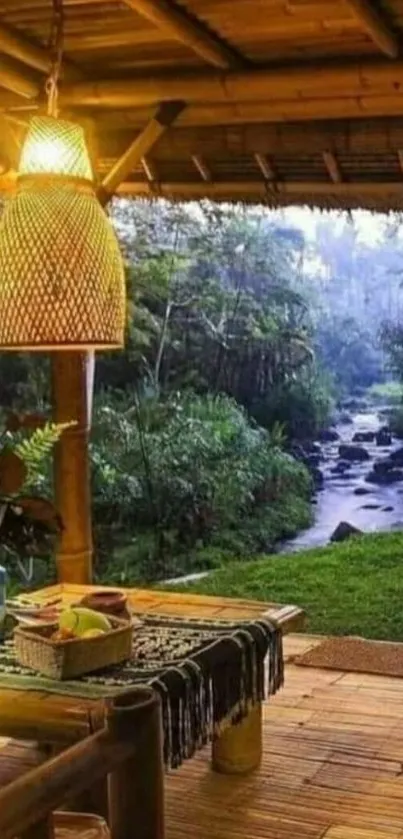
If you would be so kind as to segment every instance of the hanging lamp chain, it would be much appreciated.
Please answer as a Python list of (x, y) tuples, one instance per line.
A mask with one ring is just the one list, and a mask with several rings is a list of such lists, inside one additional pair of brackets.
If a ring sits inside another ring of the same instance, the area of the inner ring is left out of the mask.
[(48, 104), (47, 108), (49, 116), (58, 117), (58, 86), (61, 72), (63, 53), (64, 25), (64, 17), (63, 0), (52, 0), (53, 4), (53, 10), (49, 48), (51, 56), (51, 64), (49, 76), (46, 83), (45, 89), (48, 100)]

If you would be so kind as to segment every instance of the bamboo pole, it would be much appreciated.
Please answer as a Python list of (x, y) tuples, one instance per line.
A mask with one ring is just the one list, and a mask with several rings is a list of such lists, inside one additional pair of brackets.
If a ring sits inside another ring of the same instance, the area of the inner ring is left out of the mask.
[(6, 57), (0, 55), (0, 85), (8, 90), (25, 98), (30, 99), (37, 97), (40, 91), (40, 86), (30, 74), (16, 62), (11, 61)]
[(333, 183), (341, 183), (343, 179), (337, 158), (334, 152), (326, 149), (323, 153), (323, 157), (324, 163), (330, 178)]
[(205, 161), (201, 155), (192, 155), (191, 159), (193, 163), (201, 177), (204, 182), (210, 182), (212, 179), (211, 173)]
[(245, 61), (240, 55), (194, 16), (190, 15), (182, 6), (170, 0), (123, 0), (128, 6), (160, 28), (170, 36), (184, 44), (210, 64), (221, 69), (225, 69), (242, 65)]
[(374, 4), (373, 0), (346, 0), (359, 24), (360, 23), (371, 39), (380, 50), (391, 58), (396, 58), (399, 54), (399, 40), (396, 34), (389, 25), (384, 16)]
[(156, 113), (143, 130), (135, 139), (105, 177), (98, 193), (99, 200), (105, 206), (118, 186), (156, 143), (164, 133), (177, 118), (185, 106), (183, 102), (177, 101), (162, 104), (158, 109)]
[(198, 104), (264, 102), (273, 105), (277, 102), (295, 98), (304, 99), (342, 97), (346, 99), (369, 94), (395, 94), (403, 84), (403, 61), (390, 62), (369, 60), (328, 62), (319, 67), (304, 64), (283, 68), (263, 67), (235, 72), (180, 74), (157, 74), (133, 78), (66, 84), (61, 94), (61, 100), (64, 106), (115, 108), (130, 108), (167, 101), (184, 101), (188, 104)]
[[(397, 196), (403, 201), (402, 185), (400, 181), (380, 182), (375, 181), (331, 183), (316, 181), (277, 181), (276, 186), (276, 191), (279, 196), (305, 195), (309, 196), (324, 196), (328, 195), (345, 198), (357, 196)], [(261, 200), (268, 196), (266, 184), (261, 181), (240, 180), (211, 183), (187, 182), (159, 183), (158, 194), (163, 197), (170, 198), (196, 199), (202, 197), (214, 199), (242, 200), (242, 196), (249, 195), (257, 200)], [(146, 182), (133, 182), (122, 183), (117, 192), (120, 196), (155, 196), (155, 190), (152, 191)]]
[(256, 153), (255, 152), (254, 157), (256, 162), (264, 178), (269, 181), (275, 181), (276, 177), (274, 167), (271, 161), (266, 154)]
[[(145, 702), (143, 708), (138, 707), (135, 718), (136, 751), (124, 762), (118, 765), (109, 778), (109, 820), (113, 839), (164, 839), (164, 770), (162, 748), (162, 735), (160, 701), (159, 696), (155, 693), (152, 698)], [(124, 743), (134, 737), (133, 722), (133, 709), (130, 704), (130, 698), (116, 698), (107, 718), (108, 731)]]
[(0, 26), (0, 50), (21, 62), (43, 73), (48, 73), (50, 66), (50, 60), (49, 53), (44, 49), (35, 45), (25, 38), (2, 23)]
[(89, 407), (92, 388), (93, 359), (89, 353), (63, 352), (52, 354), (53, 420), (59, 423), (73, 422), (72, 427), (65, 430), (55, 449), (54, 462), (54, 475), (55, 503), (63, 523), (63, 530), (56, 557), (58, 580), (62, 582), (84, 584), (92, 582), (92, 542), (89, 445), (90, 418)]

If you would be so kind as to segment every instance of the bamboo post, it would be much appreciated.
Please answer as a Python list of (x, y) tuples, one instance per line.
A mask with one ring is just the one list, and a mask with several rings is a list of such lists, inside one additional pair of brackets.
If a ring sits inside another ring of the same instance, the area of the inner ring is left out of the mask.
[(223, 774), (246, 774), (258, 768), (261, 762), (262, 754), (262, 704), (258, 703), (251, 710), (246, 718), (238, 724), (227, 728), (213, 743), (212, 756), (212, 765), (214, 770)]
[(36, 824), (26, 830), (22, 835), (21, 839), (54, 839), (53, 818), (51, 814), (50, 814)]
[(93, 362), (90, 353), (67, 352), (53, 353), (52, 362), (53, 417), (57, 423), (75, 422), (73, 426), (65, 430), (56, 448), (54, 462), (55, 503), (64, 525), (56, 560), (57, 564), (58, 580), (63, 583), (87, 584), (91, 582), (92, 544), (90, 469), (88, 448), (90, 424), (90, 407), (91, 402)]
[(164, 770), (162, 750), (162, 734), (160, 704), (159, 696), (146, 687), (138, 695), (137, 703), (132, 705), (133, 697), (124, 694), (115, 698), (107, 716), (107, 726), (112, 736), (124, 741), (135, 739), (135, 753), (113, 771), (109, 779), (109, 817), (112, 839), (164, 839)]

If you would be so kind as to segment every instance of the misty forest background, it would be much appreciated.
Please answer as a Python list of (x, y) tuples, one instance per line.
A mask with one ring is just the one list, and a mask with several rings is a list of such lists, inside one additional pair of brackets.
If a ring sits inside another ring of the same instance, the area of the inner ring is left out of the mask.
[[(380, 220), (377, 237), (363, 237), (354, 215), (317, 214), (312, 237), (285, 221), (286, 215), (261, 209), (210, 205), (171, 206), (164, 202), (118, 202), (113, 213), (127, 259), (128, 318), (126, 351), (97, 357), (91, 447), (96, 578), (116, 583), (156, 580), (223, 565), (233, 558), (247, 559), (271, 551), (276, 543), (308, 525), (311, 517), (312, 476), (294, 454), (296, 441), (312, 440), (331, 423), (335, 410), (353, 398), (378, 398), (398, 392), (392, 382), (403, 377), (403, 245), (398, 217)], [(4, 410), (48, 410), (50, 404), (48, 359), (38, 356), (2, 354), (0, 358), (0, 404)], [(51, 465), (37, 477), (37, 491), (51, 494)], [(396, 405), (395, 431), (403, 431), (403, 417)], [(39, 582), (50, 572), (39, 565)]]

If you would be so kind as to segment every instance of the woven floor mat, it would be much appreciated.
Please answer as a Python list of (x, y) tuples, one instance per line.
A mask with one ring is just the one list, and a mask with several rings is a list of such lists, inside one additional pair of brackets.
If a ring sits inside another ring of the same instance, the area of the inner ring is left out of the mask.
[(387, 676), (403, 677), (403, 643), (398, 643), (369, 640), (356, 637), (333, 637), (325, 640), (320, 644), (293, 659), (294, 664), (318, 668), (332, 669), (341, 671), (356, 672)]

